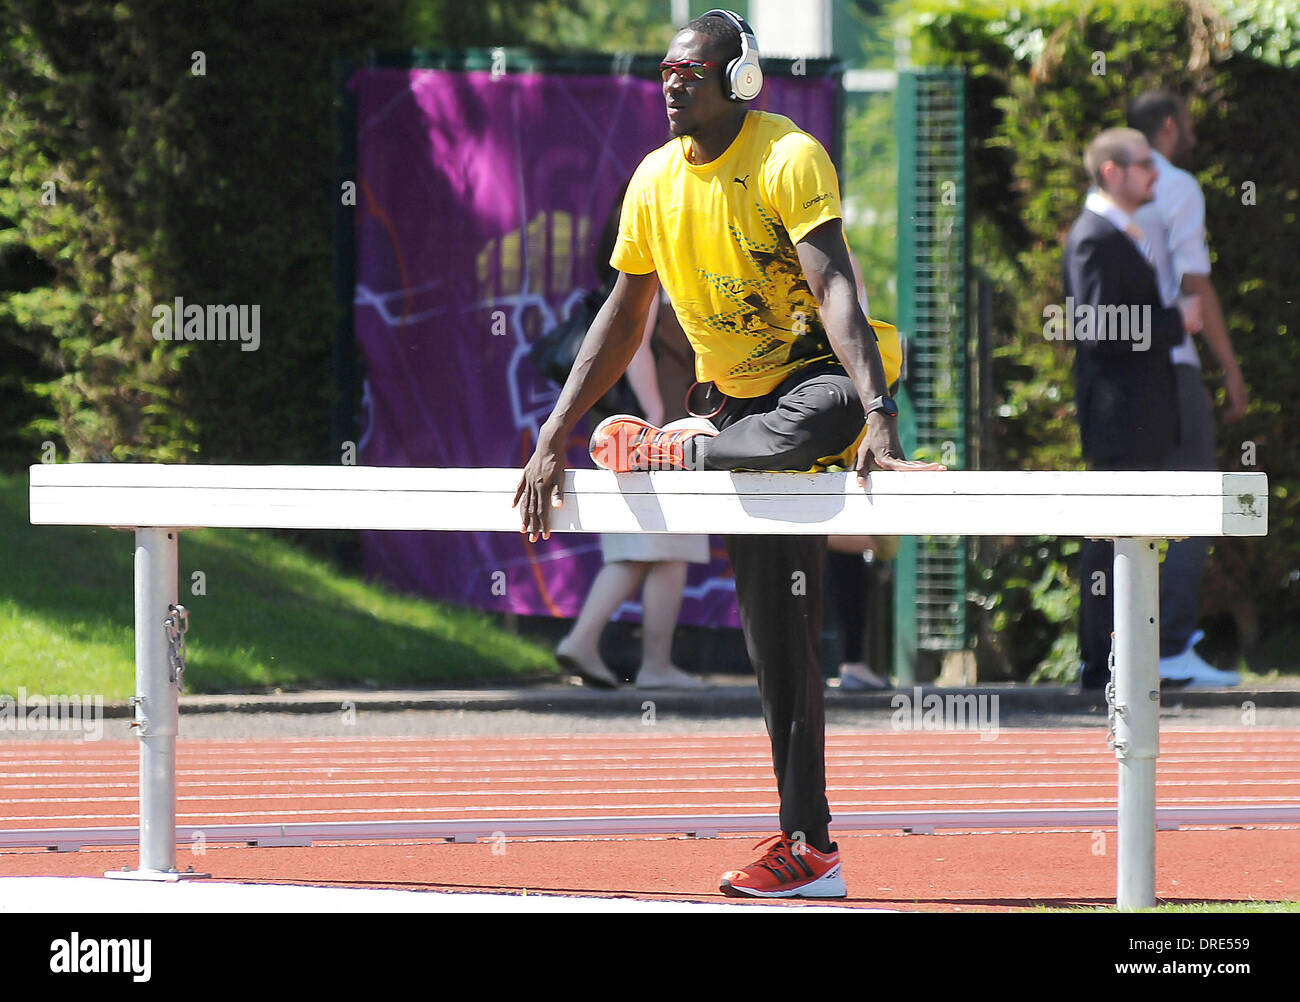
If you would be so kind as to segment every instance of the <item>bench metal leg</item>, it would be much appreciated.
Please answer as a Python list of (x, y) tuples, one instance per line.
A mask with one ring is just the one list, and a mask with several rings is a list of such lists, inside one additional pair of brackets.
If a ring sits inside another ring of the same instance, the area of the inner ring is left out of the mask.
[(1155, 907), (1156, 762), (1158, 754), (1159, 701), (1159, 578), (1157, 540), (1144, 538), (1115, 540), (1113, 587), (1115, 643), (1115, 750), (1118, 763), (1118, 837), (1117, 908), (1127, 910)]
[(136, 689), (134, 726), (140, 742), (140, 829), (138, 870), (108, 871), (107, 877), (167, 881), (198, 875), (176, 871), (176, 783), (175, 756), (178, 727), (178, 687), (170, 676), (167, 636), (164, 626), (169, 606), (178, 603), (178, 529), (137, 528), (134, 562), (135, 594)]

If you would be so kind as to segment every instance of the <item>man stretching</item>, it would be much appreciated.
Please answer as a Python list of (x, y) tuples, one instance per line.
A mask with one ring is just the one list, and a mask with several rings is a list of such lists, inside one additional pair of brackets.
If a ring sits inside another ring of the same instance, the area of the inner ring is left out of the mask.
[[(898, 372), (886, 373), (875, 334), (861, 308), (842, 226), (837, 175), (823, 147), (786, 118), (745, 108), (762, 87), (756, 42), (747, 24), (732, 12), (712, 11), (678, 31), (661, 65), (671, 140), (641, 161), (626, 194), (612, 264), (620, 273), (612, 294), (596, 318), (514, 496), (530, 541), (548, 535), (549, 507), (559, 499), (565, 467), (564, 444), (581, 417), (618, 379), (636, 351), (648, 309), (661, 281), (696, 354), (696, 378), (705, 385), (715, 425), (664, 431), (628, 415), (607, 419), (594, 432), (590, 450), (597, 465), (619, 472), (649, 469), (810, 471), (836, 464), (856, 468), (861, 484), (869, 470), (938, 470), (942, 466), (904, 460), (888, 385)], [(829, 840), (830, 814), (825, 792), (823, 683), (820, 656), (825, 536), (726, 536), (747, 650), (756, 674), (773, 753), (782, 828), (760, 860), (721, 876), (720, 890), (735, 897), (842, 897), (847, 894), (836, 844)]]

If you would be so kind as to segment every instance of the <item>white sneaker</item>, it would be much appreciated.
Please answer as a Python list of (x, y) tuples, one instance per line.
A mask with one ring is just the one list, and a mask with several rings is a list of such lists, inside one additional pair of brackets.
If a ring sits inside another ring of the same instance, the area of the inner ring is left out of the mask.
[(887, 690), (892, 688), (889, 682), (881, 678), (863, 663), (845, 663), (840, 666), (839, 672), (840, 690), (845, 691)]
[(1193, 635), (1186, 650), (1182, 654), (1160, 659), (1159, 666), (1160, 679), (1188, 686), (1207, 687), (1232, 687), (1242, 684), (1239, 673), (1216, 669), (1196, 654), (1193, 648), (1204, 636), (1203, 632), (1198, 630)]

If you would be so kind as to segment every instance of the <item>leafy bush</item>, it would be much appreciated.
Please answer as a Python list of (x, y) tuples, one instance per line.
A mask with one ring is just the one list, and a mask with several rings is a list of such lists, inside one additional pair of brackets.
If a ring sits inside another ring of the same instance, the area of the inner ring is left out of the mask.
[[(332, 269), (335, 186), (335, 60), (362, 57), (367, 49), (410, 44), (516, 45), (547, 36), (548, 28), (579, 11), (577, 0), (483, 0), (470, 6), (442, 0), (268, 0), (254, 4), (228, 0), (179, 5), (168, 0), (8, 0), (0, 26), (0, 399), (0, 468), (17, 469), (39, 460), (41, 441), (54, 441), (61, 460), (337, 462), (339, 444), (331, 441), (333, 330), (338, 315)], [(260, 306), (261, 344), (252, 352), (228, 343), (155, 341), (152, 309), (179, 296), (188, 304)], [(629, 32), (638, 25), (599, 0), (605, 15)]]
[[(1265, 470), (1271, 483), (1269, 537), (1216, 544), (1202, 594), (1213, 643), (1228, 644), (1233, 622), (1238, 650), (1250, 654), (1263, 634), (1286, 634), (1300, 618), (1300, 536), (1295, 530), (1300, 508), (1300, 451), (1291, 402), (1300, 349), (1295, 340), (1293, 254), (1300, 187), (1293, 154), (1300, 140), (1300, 11), (1293, 5), (1260, 0), (1213, 5), (1203, 0), (1069, 0), (1020, 6), (925, 0), (908, 6), (914, 63), (967, 68), (974, 259), (994, 287), (993, 395), (998, 404), (986, 468), (1082, 469), (1073, 404), (1071, 346), (1042, 338), (1043, 307), (1060, 299), (1063, 244), (1088, 187), (1081, 152), (1098, 130), (1123, 123), (1126, 102), (1144, 89), (1165, 85), (1187, 95), (1198, 137), (1195, 171), (1205, 193), (1215, 283), (1251, 394), (1251, 408), (1241, 424), (1219, 426), (1220, 469)], [(1051, 541), (985, 540), (977, 549), (975, 619), (993, 651), (987, 666), (1023, 679), (1041, 663), (1040, 675), (1062, 677), (1077, 660), (1071, 635), (1077, 622), (1076, 543)], [(1221, 403), (1221, 382), (1214, 359), (1202, 348), (1209, 384)]]

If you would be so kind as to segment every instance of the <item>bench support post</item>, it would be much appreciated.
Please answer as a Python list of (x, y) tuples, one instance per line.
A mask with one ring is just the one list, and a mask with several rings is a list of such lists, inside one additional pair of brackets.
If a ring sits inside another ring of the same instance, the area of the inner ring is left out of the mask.
[(167, 633), (164, 625), (169, 606), (178, 603), (178, 528), (136, 528), (134, 564), (136, 688), (133, 726), (139, 739), (140, 803), (139, 870), (108, 871), (107, 877), (169, 881), (201, 875), (176, 871), (176, 779), (175, 758), (179, 711), (177, 682), (171, 677)]
[(1159, 694), (1159, 577), (1157, 540), (1147, 538), (1115, 539), (1113, 586), (1115, 674), (1115, 708), (1114, 741), (1118, 767), (1118, 825), (1117, 906), (1121, 911), (1155, 907), (1156, 760), (1158, 755)]

